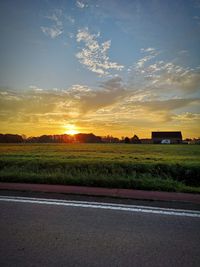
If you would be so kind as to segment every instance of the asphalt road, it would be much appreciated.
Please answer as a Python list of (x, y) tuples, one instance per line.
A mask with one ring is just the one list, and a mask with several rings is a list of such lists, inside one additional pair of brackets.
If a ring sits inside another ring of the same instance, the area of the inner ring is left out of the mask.
[(200, 266), (200, 218), (193, 217), (159, 214), (121, 210), (105, 209), (56, 205), (50, 205), (35, 203), (28, 203), (0, 201), (0, 267), (9, 266), (63, 266), (67, 267), (74, 266), (113, 266), (149, 267), (164, 266), (171, 267)]

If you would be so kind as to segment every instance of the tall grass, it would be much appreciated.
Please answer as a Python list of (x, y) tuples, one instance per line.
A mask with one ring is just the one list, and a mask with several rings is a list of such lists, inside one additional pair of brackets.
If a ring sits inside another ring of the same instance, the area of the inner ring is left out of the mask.
[(61, 184), (91, 186), (156, 190), (200, 193), (200, 146), (178, 145), (153, 145), (99, 144), (41, 144), (11, 145), (7, 144), (5, 145), (0, 145), (0, 181), (7, 182), (47, 183), (52, 184)]

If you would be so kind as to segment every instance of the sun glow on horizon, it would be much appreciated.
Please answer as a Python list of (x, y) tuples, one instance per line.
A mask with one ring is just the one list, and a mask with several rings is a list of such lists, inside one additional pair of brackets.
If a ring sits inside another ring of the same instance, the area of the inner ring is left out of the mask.
[(66, 134), (70, 135), (74, 135), (79, 133), (79, 131), (78, 131), (76, 126), (72, 124), (69, 124), (63, 127), (67, 129), (65, 132)]

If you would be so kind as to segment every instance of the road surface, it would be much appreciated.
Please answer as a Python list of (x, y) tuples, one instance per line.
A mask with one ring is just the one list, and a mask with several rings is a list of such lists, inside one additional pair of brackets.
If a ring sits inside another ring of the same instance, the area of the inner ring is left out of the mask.
[(200, 215), (197, 211), (189, 212), (149, 208), (126, 205), (90, 203), (85, 202), (54, 200), (42, 200), (34, 198), (16, 198), (1, 196), (0, 201), (0, 266), (63, 266), (67, 267), (74, 266), (104, 266), (142, 267), (146, 266), (150, 267), (163, 266), (169, 267), (200, 266)]

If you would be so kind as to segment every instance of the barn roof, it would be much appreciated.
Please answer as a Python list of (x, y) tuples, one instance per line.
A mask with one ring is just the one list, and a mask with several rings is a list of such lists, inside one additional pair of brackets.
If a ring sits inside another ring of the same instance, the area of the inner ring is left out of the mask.
[(166, 132), (152, 132), (152, 138), (161, 138), (166, 139), (175, 138), (182, 139), (182, 135), (180, 131), (173, 132), (169, 131), (164, 131)]

